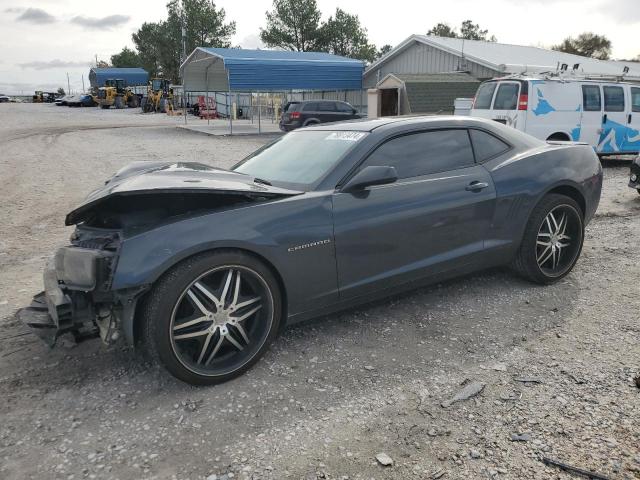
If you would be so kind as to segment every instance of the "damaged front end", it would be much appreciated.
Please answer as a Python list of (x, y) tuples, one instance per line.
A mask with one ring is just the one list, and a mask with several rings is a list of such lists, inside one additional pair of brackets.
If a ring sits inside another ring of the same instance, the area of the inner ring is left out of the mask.
[(71, 245), (60, 248), (48, 263), (43, 273), (44, 291), (35, 296), (31, 304), (18, 312), (18, 317), (52, 348), (60, 336), (70, 332), (77, 341), (100, 336), (105, 343), (113, 343), (120, 337), (121, 327), (126, 316), (133, 316), (136, 300), (146, 288), (141, 288), (115, 292), (110, 289), (122, 240), (120, 232), (103, 230), (79, 226), (71, 237)]
[[(236, 208), (249, 203), (264, 202), (302, 193), (257, 183), (248, 175), (217, 169), (196, 163), (154, 162), (135, 162), (119, 171), (101, 187), (91, 193), (84, 202), (66, 216), (66, 225), (76, 225), (69, 245), (59, 249), (46, 267), (43, 276), (45, 290), (34, 297), (32, 304), (18, 312), (18, 317), (50, 346), (54, 346), (60, 336), (69, 333), (78, 341), (99, 335), (105, 343), (114, 343), (123, 332), (127, 344), (134, 344), (134, 316), (138, 300), (151, 286), (153, 278), (140, 278), (118, 284), (118, 264), (123, 255), (130, 260), (121, 270), (130, 271), (132, 262), (144, 254), (146, 246), (136, 241), (136, 237), (159, 228), (209, 214)], [(205, 224), (204, 238), (209, 240), (210, 226)], [(129, 244), (137, 245), (130, 248), (129, 256), (125, 255)], [(170, 240), (161, 236), (160, 241)]]

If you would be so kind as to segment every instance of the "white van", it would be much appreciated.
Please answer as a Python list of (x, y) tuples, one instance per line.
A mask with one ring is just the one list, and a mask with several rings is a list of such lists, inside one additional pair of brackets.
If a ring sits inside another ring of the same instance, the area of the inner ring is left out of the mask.
[(556, 78), (509, 77), (483, 82), (477, 91), (470, 115), (494, 120), (511, 126), (543, 140), (579, 141), (591, 144), (599, 155), (640, 153), (640, 84), (635, 84), (611, 81)]

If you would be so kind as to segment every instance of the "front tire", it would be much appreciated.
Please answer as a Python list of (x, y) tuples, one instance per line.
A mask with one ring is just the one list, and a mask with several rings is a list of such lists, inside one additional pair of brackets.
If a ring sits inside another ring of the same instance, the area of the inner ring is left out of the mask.
[(151, 292), (142, 309), (142, 341), (151, 358), (164, 366), (176, 378), (193, 385), (212, 385), (237, 377), (250, 368), (266, 351), (277, 334), (281, 320), (281, 295), (278, 283), (269, 269), (254, 257), (242, 252), (227, 250), (201, 254), (186, 260), (163, 276)]
[(533, 282), (541, 284), (550, 284), (556, 282), (568, 274), (573, 268), (580, 254), (584, 238), (584, 229), (583, 214), (579, 205), (572, 198), (558, 194), (549, 194), (542, 199), (534, 209), (528, 221), (520, 247), (513, 264), (516, 271), (525, 278)]

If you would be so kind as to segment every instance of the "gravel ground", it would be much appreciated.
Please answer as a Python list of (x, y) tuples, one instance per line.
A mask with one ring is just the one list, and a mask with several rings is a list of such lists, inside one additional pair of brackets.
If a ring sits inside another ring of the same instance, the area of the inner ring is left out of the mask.
[[(0, 479), (52, 478), (305, 479), (486, 479), (574, 478), (540, 460), (545, 456), (613, 478), (640, 478), (640, 389), (635, 382), (640, 373), (640, 300), (638, 254), (640, 242), (640, 196), (626, 187), (627, 164), (615, 163), (605, 167), (605, 184), (599, 214), (588, 227), (583, 255), (572, 274), (555, 286), (541, 287), (524, 282), (505, 270), (495, 270), (415, 291), (287, 330), (252, 371), (232, 382), (209, 388), (190, 388), (142, 361), (136, 353), (121, 347), (106, 347), (95, 341), (48, 350), (16, 321), (14, 313), (41, 289), (41, 273), (45, 260), (72, 232), (64, 223), (64, 215), (97, 185), (130, 160), (190, 159), (218, 166), (228, 166), (269, 139), (265, 137), (209, 137), (175, 128), (183, 119), (125, 111), (58, 108), (50, 105), (1, 105), (0, 209), (3, 221), (0, 240)], [(461, 391), (476, 395), (452, 404), (447, 402)]]

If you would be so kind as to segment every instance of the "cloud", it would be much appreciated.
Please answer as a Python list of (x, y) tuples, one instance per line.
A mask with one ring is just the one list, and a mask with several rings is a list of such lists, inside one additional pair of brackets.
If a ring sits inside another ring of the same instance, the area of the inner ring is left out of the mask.
[[(27, 9), (22, 11), (22, 12), (15, 20), (20, 21), (27, 22), (37, 24), (48, 24), (56, 22), (56, 18), (54, 16), (43, 10), (38, 8), (27, 8)], [(21, 9), (14, 8), (10, 8), (6, 10), (7, 12), (11, 11), (16, 14)]]
[(65, 61), (58, 59), (54, 59), (47, 61), (35, 61), (24, 63), (18, 65), (24, 69), (27, 68), (39, 70), (44, 70), (56, 68), (70, 68), (87, 67), (92, 63), (88, 61)]
[(264, 48), (264, 45), (261, 40), (258, 34), (249, 34), (243, 38), (240, 42), (240, 47), (247, 49), (257, 49)]
[(111, 15), (99, 18), (80, 16), (76, 16), (71, 18), (70, 22), (88, 29), (108, 29), (127, 23), (130, 19), (130, 17), (125, 15)]

